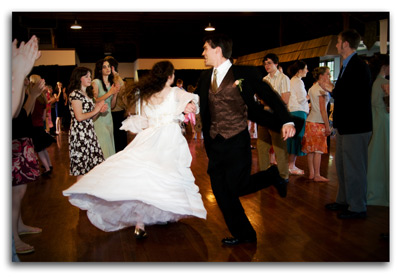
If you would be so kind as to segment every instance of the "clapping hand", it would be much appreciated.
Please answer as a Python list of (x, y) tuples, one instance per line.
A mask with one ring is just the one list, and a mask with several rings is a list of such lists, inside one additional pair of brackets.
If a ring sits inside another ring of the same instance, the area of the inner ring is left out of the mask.
[(22, 42), (21, 43), (19, 48), (17, 48), (17, 41), (15, 38), (12, 44), (12, 71), (13, 75), (16, 74), (22, 74), (24, 77), (29, 74), (33, 66), (35, 61), (40, 57), (41, 53), (38, 49), (38, 41), (36, 36), (32, 36), (28, 43)]
[(96, 103), (95, 106), (95, 110), (99, 111), (99, 113), (103, 113), (107, 111), (108, 107), (107, 102), (106, 104), (104, 100), (101, 101)]
[(111, 91), (112, 89), (112, 94), (118, 94), (120, 90), (121, 87), (120, 84), (116, 83), (115, 82), (112, 86)]
[(37, 98), (41, 93), (45, 92), (46, 88), (45, 85), (45, 81), (44, 79), (40, 79), (40, 81), (36, 83), (30, 83), (29, 88), (29, 92), (32, 97)]

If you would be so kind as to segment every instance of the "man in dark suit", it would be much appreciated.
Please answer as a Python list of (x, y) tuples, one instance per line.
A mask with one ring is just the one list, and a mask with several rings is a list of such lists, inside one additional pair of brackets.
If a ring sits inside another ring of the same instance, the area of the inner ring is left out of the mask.
[(336, 152), (335, 159), (338, 178), (339, 186), (335, 203), (327, 204), (325, 208), (335, 211), (339, 211), (338, 218), (342, 219), (365, 218), (366, 214), (367, 167), (368, 155), (368, 144), (370, 139), (372, 128), (371, 93), (371, 75), (368, 67), (364, 61), (358, 57), (356, 51), (361, 39), (360, 35), (354, 30), (345, 30), (339, 34), (336, 47), (343, 60), (343, 64), (339, 76), (332, 93), (334, 100), (333, 125), (337, 130), (336, 143)]
[[(285, 197), (287, 181), (281, 178), (275, 165), (264, 171), (251, 175), (252, 155), (250, 145), (250, 136), (248, 130), (247, 119), (277, 131), (281, 131), (284, 139), (294, 136), (296, 131), (294, 125), (301, 126), (299, 119), (291, 116), (278, 94), (266, 83), (262, 81), (262, 75), (255, 67), (237, 66), (232, 65), (230, 59), (232, 51), (232, 41), (224, 35), (211, 35), (205, 39), (203, 55), (205, 59), (205, 65), (213, 68), (203, 72), (197, 85), (196, 93), (200, 95), (200, 108), (205, 148), (209, 159), (208, 172), (211, 182), (212, 189), (229, 230), (233, 237), (223, 238), (222, 243), (226, 245), (233, 245), (248, 242), (256, 242), (256, 233), (249, 221), (238, 197), (255, 192), (273, 184), (281, 197)], [(256, 102), (254, 97), (255, 93), (269, 106), (271, 110), (264, 110), (264, 106)]]

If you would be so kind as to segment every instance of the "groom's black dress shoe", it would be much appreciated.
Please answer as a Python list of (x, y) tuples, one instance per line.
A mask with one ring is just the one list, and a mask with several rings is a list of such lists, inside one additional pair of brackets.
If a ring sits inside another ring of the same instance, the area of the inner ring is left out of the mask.
[(340, 213), (336, 216), (340, 219), (365, 219), (367, 215), (366, 216), (366, 211), (360, 212), (355, 212), (347, 210), (345, 211)]
[(279, 195), (283, 198), (287, 196), (287, 185), (289, 180), (281, 178), (277, 183), (273, 184), (274, 186), (277, 190)]
[(257, 239), (256, 238), (250, 239), (240, 239), (232, 237), (230, 237), (222, 239), (222, 243), (225, 245), (230, 245), (228, 246), (237, 245), (243, 243), (253, 243), (257, 241)]

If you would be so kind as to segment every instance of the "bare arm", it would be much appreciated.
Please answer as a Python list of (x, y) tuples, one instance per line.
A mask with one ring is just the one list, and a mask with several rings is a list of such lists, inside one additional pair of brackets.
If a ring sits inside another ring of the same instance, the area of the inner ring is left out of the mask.
[(288, 105), (290, 96), (290, 92), (285, 92), (281, 94), (281, 97), (283, 101), (286, 105)]
[(28, 43), (21, 42), (20, 46), (21, 47), (17, 48), (17, 42), (15, 39), (12, 44), (12, 118), (16, 117), (19, 113), (25, 96), (24, 83), (25, 78), (31, 70), (33, 66), (35, 61), (39, 58), (41, 54), (38, 50), (38, 42), (36, 36), (32, 36)]
[(325, 97), (327, 96), (322, 95), (320, 97), (319, 95), (319, 100), (320, 112), (324, 122), (325, 128), (325, 136), (329, 136), (331, 132), (330, 129), (327, 112), (326, 108)]
[(75, 115), (75, 118), (80, 122), (91, 118), (95, 119), (98, 115), (101, 111), (101, 113), (106, 111), (108, 106), (103, 102), (105, 101), (101, 101), (95, 104), (95, 108), (91, 111), (86, 113), (83, 113), (82, 106), (82, 101), (78, 100), (71, 100), (71, 105)]
[(34, 109), (36, 100), (46, 89), (45, 87), (45, 83), (44, 79), (41, 79), (40, 81), (34, 84), (29, 84), (28, 97), (24, 105), (24, 108), (27, 114), (28, 115), (32, 113)]
[(110, 97), (111, 96), (113, 96), (111, 103), (111, 108), (114, 108), (116, 104), (117, 96), (118, 93), (120, 89), (120, 85), (115, 83), (112, 85), (110, 89), (107, 93), (100, 97), (98, 97), (99, 93), (99, 89), (97, 83), (93, 81), (92, 83), (94, 95), (96, 102), (104, 101)]

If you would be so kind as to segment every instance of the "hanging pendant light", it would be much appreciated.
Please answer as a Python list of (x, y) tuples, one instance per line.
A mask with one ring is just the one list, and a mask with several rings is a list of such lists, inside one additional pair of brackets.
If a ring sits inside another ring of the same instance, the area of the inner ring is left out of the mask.
[(82, 29), (82, 26), (78, 24), (76, 18), (74, 24), (73, 24), (69, 27), (72, 29), (77, 29), (75, 30)]
[(212, 26), (210, 22), (209, 24), (205, 29), (205, 31), (215, 31), (215, 27)]

